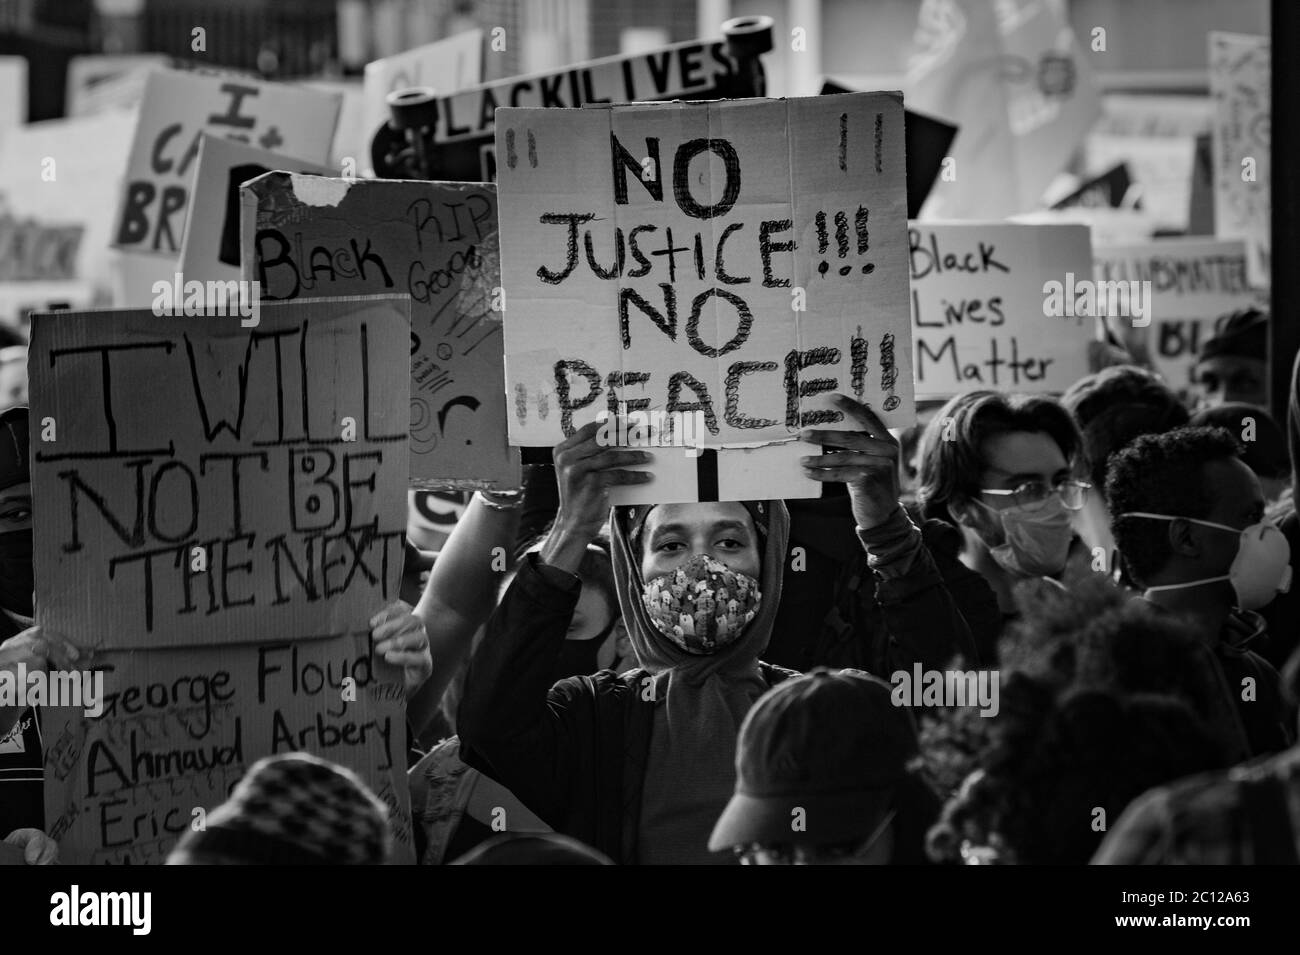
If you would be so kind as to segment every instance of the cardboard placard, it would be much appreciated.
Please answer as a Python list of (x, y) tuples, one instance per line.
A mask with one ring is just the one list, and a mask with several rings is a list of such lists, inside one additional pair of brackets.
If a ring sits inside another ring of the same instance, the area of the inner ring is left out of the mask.
[(257, 328), (245, 328), (240, 317), (157, 315), (147, 311), (50, 313), (34, 317), (31, 353), (32, 472), (38, 623), (87, 646), (109, 649), (243, 643), (269, 638), (323, 638), (352, 632), (396, 594), (402, 566), (407, 464), (407, 376), (388, 372), (408, 362), (409, 310), (404, 298), (263, 305)]
[(1085, 146), (1086, 170), (1099, 173), (1121, 162), (1126, 164), (1135, 183), (1141, 188), (1142, 208), (1152, 221), (1152, 228), (1182, 230), (1187, 227), (1187, 215), (1194, 151), (1194, 137), (1098, 135), (1089, 136)]
[(172, 62), (171, 58), (163, 54), (142, 53), (138, 54), (108, 55), (94, 54), (73, 57), (68, 63), (65, 99), (65, 115), (72, 117), (89, 115), (120, 106), (137, 106), (143, 93), (145, 78), (151, 70), (167, 68)]
[(724, 40), (681, 42), (633, 56), (610, 56), (548, 72), (510, 77), (437, 98), (436, 149), (431, 160), (435, 176), (446, 180), (495, 181), (498, 177), (494, 136), (497, 107), (575, 108), (590, 104), (607, 104), (716, 95), (737, 76), (737, 67), (728, 54)]
[(892, 427), (913, 420), (905, 251), (906, 235), (902, 100), (898, 93), (863, 93), (791, 99), (631, 105), (577, 110), (503, 109), (496, 115), (503, 279), (506, 294), (506, 374), (511, 444), (551, 447), (603, 410), (702, 413), (704, 455), (657, 454), (652, 484), (618, 493), (618, 502), (818, 496), (821, 485), (805, 478), (794, 459), (810, 450), (792, 439), (802, 425), (856, 428), (829, 406), (827, 393), (840, 389), (870, 403)]
[(1150, 281), (1152, 322), (1145, 328), (1134, 328), (1130, 322), (1109, 321), (1109, 326), (1139, 360), (1147, 361), (1175, 390), (1191, 384), (1190, 374), (1203, 344), (1213, 335), (1215, 320), (1255, 302), (1248, 280), (1246, 243), (1241, 240), (1220, 240), (1169, 238), (1131, 246), (1094, 246), (1095, 277), (1099, 281)]
[(1271, 40), (1267, 37), (1211, 32), (1209, 36), (1210, 91), (1215, 104), (1213, 131), (1215, 199), (1215, 234), (1222, 238), (1245, 238), (1251, 284), (1267, 288), (1271, 279), (1271, 153), (1270, 149), (1271, 97)]
[(42, 228), (79, 226), (83, 229), (72, 274), (102, 291), (106, 302), (112, 285), (109, 245), (116, 211), (117, 190), (123, 176), (135, 128), (135, 114), (131, 111), (117, 111), (97, 116), (35, 123), (6, 131), (0, 138), (0, 207), (17, 220), (35, 220)]
[(180, 271), (186, 280), (239, 280), (241, 273), (240, 184), (274, 170), (288, 170), (327, 176), (336, 171), (325, 166), (250, 147), (220, 137), (204, 134), (200, 138), (201, 142), (192, 198), (192, 213), (187, 221), (180, 259)]
[(1054, 317), (1047, 315), (1045, 283), (1092, 280), (1092, 262), (1088, 228), (1074, 225), (1026, 225), (999, 223), (912, 224), (909, 232), (917, 397), (940, 398), (980, 389), (1021, 392), (1059, 392), (1088, 372), (1087, 345), (1095, 336), (1095, 318), (1081, 315)]
[(506, 489), (520, 485), (519, 456), (505, 438), (506, 399), (503, 380), (499, 257), (495, 189), (492, 185), (380, 180), (345, 180), (271, 172), (243, 188), (242, 211), (244, 277), (261, 283), (262, 294), (270, 301), (399, 291), (411, 295), (412, 337), (409, 351), (411, 426), (410, 482), (412, 487)]
[[(918, 216), (947, 155), (958, 130), (955, 125), (905, 109), (905, 151), (907, 171), (907, 212), (909, 219)], [(855, 91), (831, 80), (825, 80), (820, 91), (822, 95), (849, 93)]]
[[(406, 768), (404, 689), (400, 669), (372, 660), (368, 630), (326, 640), (292, 642), (292, 631), (277, 638), (265, 627), (260, 645), (232, 647), (190, 646), (183, 649), (106, 652), (94, 664), (103, 671), (103, 712), (94, 719), (71, 707), (46, 708), (44, 718), (46, 831), (60, 843), (60, 862), (80, 864), (161, 864), (182, 834), (202, 822), (260, 757), (306, 751), (354, 770), (388, 807), (396, 862), (414, 862)], [(354, 681), (354, 700), (346, 700), (349, 678)]]
[(322, 163), (328, 161), (341, 101), (339, 96), (314, 90), (235, 77), (201, 75), (171, 70), (155, 70), (148, 74), (112, 243), (118, 249), (167, 258), (177, 257), (187, 218), (200, 134), (204, 131), (277, 153)]
[(389, 119), (389, 109), (385, 101), (387, 95), (396, 90), (413, 87), (430, 87), (442, 96), (449, 96), (461, 90), (480, 84), (483, 78), (483, 29), (472, 29), (392, 56), (372, 61), (365, 66), (363, 121), (360, 126), (361, 139), (355, 146), (355, 156), (363, 157), (364, 166), (370, 166), (370, 144), (378, 128)]
[(76, 223), (62, 225), (46, 224), (34, 218), (22, 219), (0, 212), (0, 283), (12, 281), (52, 281), (71, 280), (77, 277), (76, 267), (84, 226)]

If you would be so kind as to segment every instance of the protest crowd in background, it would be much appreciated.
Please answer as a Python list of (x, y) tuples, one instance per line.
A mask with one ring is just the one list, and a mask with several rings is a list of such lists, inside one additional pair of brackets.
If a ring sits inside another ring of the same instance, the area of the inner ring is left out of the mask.
[[(915, 47), (903, 93), (850, 91), (760, 100), (747, 63), (774, 70), (786, 26), (732, 22), (726, 35), (520, 78), (486, 68), (499, 37), (461, 3), (454, 37), (370, 63), (363, 81), (277, 82), (264, 48), (257, 70), (198, 71), (157, 55), (83, 88), (69, 117), (0, 129), (0, 309), (0, 684), (0, 862), (176, 864), (1255, 864), (1300, 862), (1300, 526), (1293, 495), (1300, 466), (1300, 356), (1281, 353), (1269, 294), (1268, 38), (1215, 31), (1206, 40), (1203, 152), (1181, 166), (1181, 194), (1109, 138), (1105, 170), (1080, 159), (1104, 99), (1084, 51), (1098, 42), (1050, 1), (923, 0), (903, 40)], [(386, 125), (385, 93), (408, 86), (436, 86), (436, 118), (423, 129)], [(990, 56), (1017, 68), (971, 70)]]

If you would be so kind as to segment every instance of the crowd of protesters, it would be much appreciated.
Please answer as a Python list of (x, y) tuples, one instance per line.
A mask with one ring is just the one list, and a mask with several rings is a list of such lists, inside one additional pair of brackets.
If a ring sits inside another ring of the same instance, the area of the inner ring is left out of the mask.
[[(610, 507), (611, 489), (648, 483), (652, 449), (603, 446), (593, 423), (555, 447), (552, 465), (528, 465), (522, 492), (476, 493), (432, 563), (410, 546), (404, 600), (377, 610), (371, 622), (374, 653), (405, 673), (414, 839), (422, 864), (1017, 864), (1297, 862), (1300, 846), (1300, 747), (1295, 746), (1300, 685), (1300, 593), (1288, 590), (1300, 538), (1292, 491), (1300, 460), (1300, 360), (1283, 422), (1264, 410), (1266, 315), (1256, 310), (1232, 316), (1202, 350), (1188, 393), (1177, 393), (1153, 373), (1114, 356), (1059, 397), (975, 391), (918, 410), (927, 424), (894, 436), (868, 407), (842, 395), (832, 399), (853, 430), (806, 430), (805, 475), (824, 484), (820, 499)], [(306, 753), (258, 761), (198, 833), (187, 833), (171, 854), (171, 864), (381, 864), (392, 850), (386, 807), (353, 772)], [(0, 667), (61, 668), (83, 651), (34, 624), (30, 469), (26, 409), (16, 406), (0, 418)], [(59, 846), (43, 830), (41, 713), (0, 708), (0, 834), (33, 864), (57, 860)], [(899, 690), (925, 674), (950, 674), (996, 694), (978, 703)]]

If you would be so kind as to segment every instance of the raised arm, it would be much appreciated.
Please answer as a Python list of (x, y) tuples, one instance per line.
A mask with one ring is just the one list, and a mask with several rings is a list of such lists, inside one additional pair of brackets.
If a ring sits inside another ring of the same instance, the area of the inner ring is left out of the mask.
[(648, 453), (600, 446), (596, 440), (597, 426), (592, 423), (556, 447), (555, 462), (560, 492), (560, 507), (555, 526), (539, 553), (526, 558), (488, 623), (487, 632), (472, 661), (457, 716), (463, 759), (509, 788), (550, 825), (560, 826), (577, 768), (575, 735), (590, 724), (590, 702), (582, 699), (589, 684), (578, 678), (551, 684), (582, 585), (576, 574), (586, 548), (598, 533), (609, 512), (609, 487), (647, 482), (649, 475), (626, 467), (648, 462)]
[(502, 578), (511, 567), (522, 502), (518, 495), (481, 492), (474, 494), (440, 552), (414, 614), (425, 624), (432, 661), (432, 673), (408, 700), (408, 717), (417, 736), (423, 733), (437, 712), (444, 692), (468, 654), (475, 634), (494, 611)]
[(959, 654), (972, 663), (979, 657), (969, 628), (922, 539), (922, 534), (899, 504), (898, 442), (869, 407), (840, 394), (832, 399), (848, 420), (860, 426), (858, 431), (804, 430), (800, 440), (839, 449), (804, 459), (805, 473), (816, 480), (846, 483), (859, 539), (868, 555), (868, 563), (876, 579), (874, 598), (879, 602), (888, 631), (869, 654), (875, 674), (887, 679), (893, 670), (906, 669), (919, 662), (926, 669), (940, 669)]

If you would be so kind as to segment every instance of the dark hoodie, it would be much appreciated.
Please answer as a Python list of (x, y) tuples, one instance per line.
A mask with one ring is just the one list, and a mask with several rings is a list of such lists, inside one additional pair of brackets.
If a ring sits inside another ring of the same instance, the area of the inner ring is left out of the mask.
[[(759, 613), (736, 642), (709, 656), (686, 655), (652, 626), (642, 604), (638, 554), (628, 536), (629, 526), (644, 510), (616, 508), (612, 521), (615, 576), (622, 615), (642, 667), (620, 675), (607, 671), (550, 682), (582, 584), (577, 577), (541, 563), (535, 554), (528, 555), (490, 620), (486, 636), (472, 660), (457, 717), (463, 761), (505, 785), (554, 830), (575, 837), (625, 865), (642, 861), (698, 861), (704, 856), (710, 829), (730, 797), (736, 733), (751, 701), (794, 673), (757, 661), (769, 639), (779, 600), (789, 516), (780, 501), (749, 508), (765, 526)], [(643, 832), (650, 836), (654, 845), (641, 846)]]

